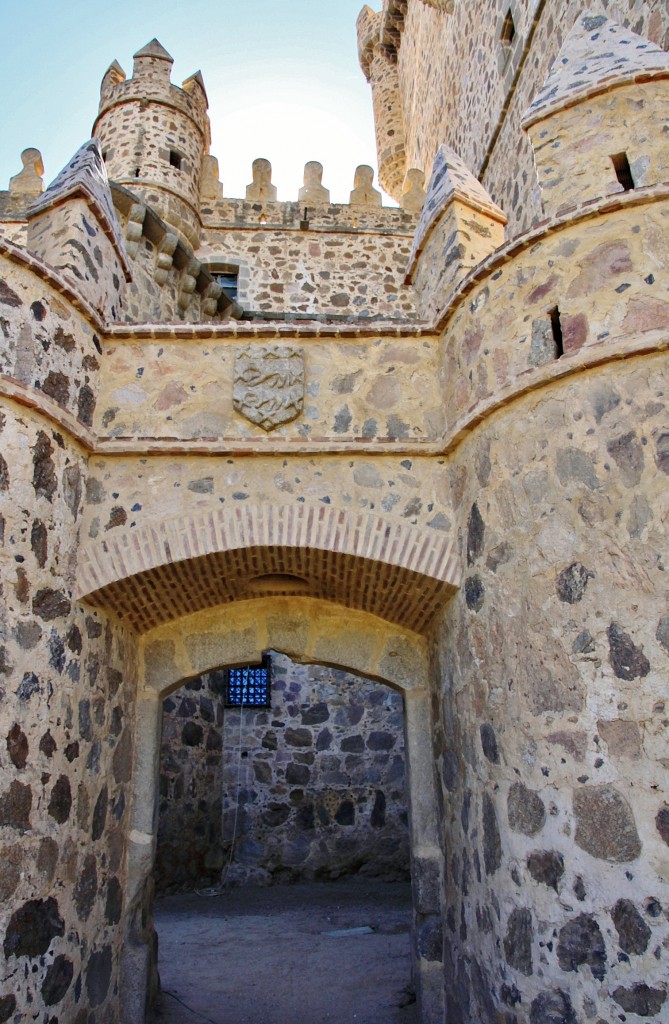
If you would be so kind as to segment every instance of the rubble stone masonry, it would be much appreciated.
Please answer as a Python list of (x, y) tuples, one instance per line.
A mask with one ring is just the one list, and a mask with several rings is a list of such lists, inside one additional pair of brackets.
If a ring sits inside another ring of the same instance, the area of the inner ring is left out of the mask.
[[(276, 202), (267, 160), (256, 161), (248, 199), (223, 198), (210, 152), (203, 77), (170, 83), (172, 59), (155, 39), (137, 53), (132, 79), (114, 62), (104, 76), (98, 130), (43, 194), (39, 150), (24, 151), (30, 195), (0, 194), (0, 769), (0, 1023), (143, 1024), (156, 985), (153, 888), (221, 882), (237, 816), (230, 877), (239, 884), (360, 870), (388, 876), (410, 864), (414, 901), (412, 956), (420, 1024), (583, 1024), (668, 1018), (669, 788), (667, 749), (669, 442), (669, 181), (666, 115), (669, 15), (664, 2), (386, 0), (359, 18), (360, 56), (374, 93), (381, 164), (410, 211), (368, 203), (330, 204), (318, 164), (308, 164), (301, 202)], [(246, 713), (221, 708), (217, 690), (225, 667), (254, 664), (268, 650), (276, 669), (273, 707)], [(193, 839), (177, 845), (189, 820)]]

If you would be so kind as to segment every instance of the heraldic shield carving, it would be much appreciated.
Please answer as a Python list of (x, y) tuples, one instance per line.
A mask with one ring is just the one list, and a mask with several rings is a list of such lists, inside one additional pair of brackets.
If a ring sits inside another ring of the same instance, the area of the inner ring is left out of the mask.
[(286, 346), (255, 347), (251, 346), (236, 353), (234, 372), (233, 403), (235, 410), (267, 431), (296, 418), (303, 411), (304, 397), (304, 359), (300, 350)]

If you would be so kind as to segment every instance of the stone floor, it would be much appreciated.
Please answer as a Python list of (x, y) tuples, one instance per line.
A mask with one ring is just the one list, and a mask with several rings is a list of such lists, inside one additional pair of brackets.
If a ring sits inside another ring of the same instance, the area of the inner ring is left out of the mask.
[(161, 1003), (155, 1011), (152, 1024), (348, 1024), (417, 1024), (410, 983), (410, 943), (411, 897), (409, 884), (372, 882), (357, 880), (233, 890), (217, 896), (190, 894), (165, 897), (156, 902), (155, 915), (160, 945)]

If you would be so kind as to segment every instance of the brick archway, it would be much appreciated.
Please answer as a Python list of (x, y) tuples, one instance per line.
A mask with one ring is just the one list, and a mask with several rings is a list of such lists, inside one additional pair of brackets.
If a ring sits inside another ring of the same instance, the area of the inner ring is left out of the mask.
[(306, 596), (365, 611), (416, 632), (425, 633), (438, 610), (460, 584), (460, 573), (452, 537), (433, 528), (419, 529), (394, 518), (348, 511), (334, 506), (293, 505), (221, 507), (123, 530), (87, 542), (80, 555), (77, 598), (95, 606), (109, 608), (140, 634), (206, 608), (264, 596)]

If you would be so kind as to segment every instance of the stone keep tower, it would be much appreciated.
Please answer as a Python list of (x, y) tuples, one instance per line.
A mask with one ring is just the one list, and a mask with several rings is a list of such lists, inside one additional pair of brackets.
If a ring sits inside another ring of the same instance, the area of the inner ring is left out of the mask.
[(134, 55), (133, 76), (129, 80), (116, 60), (111, 64), (102, 81), (100, 105), (93, 132), (100, 140), (110, 179), (142, 195), (167, 223), (195, 249), (199, 246), (201, 224), (199, 212), (202, 165), (210, 145), (210, 125), (207, 113), (208, 103), (201, 73), (197, 72), (178, 87), (171, 83), (170, 76), (173, 59), (155, 38)]

